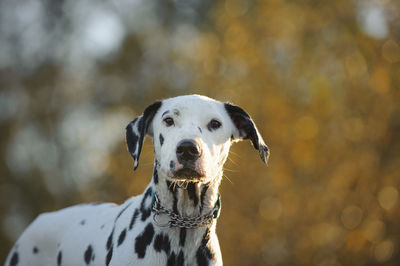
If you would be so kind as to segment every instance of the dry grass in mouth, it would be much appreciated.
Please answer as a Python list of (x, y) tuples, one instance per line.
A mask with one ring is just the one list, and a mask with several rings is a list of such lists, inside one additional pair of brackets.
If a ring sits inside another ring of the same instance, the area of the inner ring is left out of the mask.
[(192, 180), (186, 180), (179, 179), (175, 180), (171, 180), (171, 184), (170, 182), (169, 188), (175, 190), (176, 186), (177, 187), (184, 189), (188, 189), (187, 188), (189, 184), (190, 183), (200, 183), (201, 181), (196, 179)]

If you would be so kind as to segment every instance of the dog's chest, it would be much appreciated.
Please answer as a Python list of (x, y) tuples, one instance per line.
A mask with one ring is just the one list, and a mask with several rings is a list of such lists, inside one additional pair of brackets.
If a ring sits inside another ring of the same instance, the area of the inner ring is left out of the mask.
[(113, 223), (108, 225), (106, 230), (108, 234), (104, 240), (105, 245), (99, 249), (104, 251), (101, 257), (103, 258), (107, 265), (210, 265), (212, 261), (216, 259), (215, 252), (210, 246), (211, 240), (216, 239), (215, 230), (215, 226), (210, 228), (206, 227), (191, 229), (175, 227), (169, 228), (160, 227), (153, 221), (153, 212), (147, 213), (147, 204), (143, 205), (141, 211), (141, 204), (134, 204), (138, 201), (127, 202), (122, 205)]

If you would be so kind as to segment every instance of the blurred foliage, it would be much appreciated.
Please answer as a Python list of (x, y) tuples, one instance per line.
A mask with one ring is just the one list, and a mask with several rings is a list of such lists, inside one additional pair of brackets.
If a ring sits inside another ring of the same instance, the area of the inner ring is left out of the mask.
[(232, 149), (221, 188), (224, 208), (217, 229), (225, 265), (398, 265), (400, 258), (400, 170), (400, 3), (394, 0), (308, 1), (291, 0), (251, 1), (230, 0), (222, 1), (136, 1), (130, 0), (100, 1), (3, 0), (0, 4), (0, 198), (0, 262), (4, 258), (20, 233), (40, 213), (88, 201), (114, 201), (120, 203), (131, 196), (141, 193), (150, 180), (153, 156), (150, 139), (146, 139), (139, 169), (133, 174), (132, 162), (124, 143), (124, 126), (154, 100), (182, 94), (198, 93), (240, 105), (250, 113), (271, 149), (271, 157), (267, 168), (261, 162), (248, 141), (236, 144)]

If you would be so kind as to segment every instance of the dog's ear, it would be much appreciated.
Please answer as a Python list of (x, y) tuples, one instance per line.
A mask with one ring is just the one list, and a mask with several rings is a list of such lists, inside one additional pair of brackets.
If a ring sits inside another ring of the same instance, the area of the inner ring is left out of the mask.
[(144, 111), (143, 114), (135, 119), (126, 126), (126, 142), (130, 153), (134, 160), (134, 170), (137, 170), (140, 155), (145, 136), (147, 134), (153, 134), (149, 129), (154, 116), (160, 107), (162, 103), (161, 101), (156, 101), (156, 102), (147, 107)]
[(236, 127), (237, 131), (235, 130), (234, 134), (232, 134), (234, 140), (250, 139), (255, 149), (259, 151), (259, 155), (264, 163), (267, 163), (269, 155), (269, 150), (264, 141), (251, 117), (241, 108), (237, 106), (227, 103), (224, 104), (224, 105), (227, 112)]

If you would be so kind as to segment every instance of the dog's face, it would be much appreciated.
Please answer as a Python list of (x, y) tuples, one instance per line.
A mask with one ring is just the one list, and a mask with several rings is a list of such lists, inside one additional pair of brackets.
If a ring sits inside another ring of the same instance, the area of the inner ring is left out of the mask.
[(181, 181), (191, 180), (192, 181), (209, 182), (220, 173), (228, 155), (232, 139), (231, 137), (235, 130), (237, 130), (225, 109), (224, 104), (205, 97), (193, 96), (183, 96), (183, 97), (168, 99), (162, 102), (162, 105), (154, 117), (149, 129), (152, 133), (156, 159), (159, 165), (159, 175), (164, 176)]
[(260, 153), (262, 160), (266, 162), (268, 155), (268, 150), (249, 115), (237, 106), (220, 102), (203, 96), (195, 95), (188, 95), (168, 99), (153, 104), (146, 108), (144, 114), (130, 123), (127, 127), (127, 142), (129, 150), (135, 160), (136, 169), (145, 133), (153, 136), (153, 141), (158, 173), (160, 177), (164, 177), (172, 181), (186, 181), (207, 183), (218, 178), (227, 157), (232, 142), (243, 139), (250, 139), (255, 147)]

